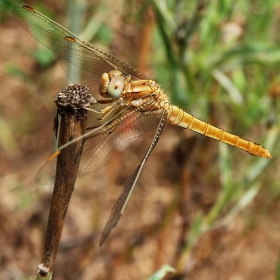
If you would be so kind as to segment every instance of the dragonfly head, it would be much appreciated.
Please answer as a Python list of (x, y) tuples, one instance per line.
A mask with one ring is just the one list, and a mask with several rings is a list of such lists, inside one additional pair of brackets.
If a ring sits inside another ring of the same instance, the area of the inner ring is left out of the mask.
[(125, 79), (121, 71), (117, 70), (113, 70), (108, 73), (103, 73), (103, 74), (101, 78), (100, 87), (99, 91), (102, 96), (106, 98), (110, 98), (115, 99), (119, 98), (123, 90), (125, 82), (124, 81)]

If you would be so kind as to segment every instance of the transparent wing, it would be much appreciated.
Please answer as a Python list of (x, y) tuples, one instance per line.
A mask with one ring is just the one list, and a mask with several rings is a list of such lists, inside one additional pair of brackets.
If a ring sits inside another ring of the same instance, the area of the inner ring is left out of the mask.
[[(89, 87), (97, 99), (101, 98), (98, 93), (100, 79), (102, 74), (116, 68), (126, 74), (128, 74), (135, 80), (148, 78), (136, 69), (117, 58), (98, 49), (92, 45), (86, 42), (81, 40), (73, 34), (47, 17), (28, 6), (23, 6), (14, 8), (13, 13), (15, 19), (37, 40), (45, 46), (53, 51), (62, 67), (73, 83), (80, 83)], [(138, 140), (144, 132), (155, 127), (159, 120), (151, 115), (145, 115), (128, 108), (117, 118), (114, 126), (110, 123), (96, 131), (85, 140), (83, 154), (81, 159), (78, 177), (96, 170), (111, 162), (123, 153), (127, 148)], [(39, 171), (35, 181), (41, 184), (48, 184), (53, 183), (56, 170), (56, 161), (55, 159), (45, 164)]]
[(79, 176), (86, 174), (99, 169), (113, 161), (120, 156), (132, 145), (147, 131), (153, 129), (158, 125), (159, 119), (149, 115), (141, 115), (141, 113), (137, 113), (127, 118), (119, 125), (113, 128), (113, 132), (106, 130), (107, 136), (102, 136), (92, 137), (88, 138), (85, 142), (78, 175)]
[(110, 54), (103, 52), (87, 42), (81, 40), (69, 31), (37, 11), (30, 7), (26, 6), (14, 8), (13, 13), (14, 18), (38, 41), (51, 50), (52, 50), (62, 67), (73, 83), (80, 83), (89, 87), (95, 97), (98, 95), (98, 89), (101, 76), (103, 73), (115, 69), (121, 70), (124, 74), (130, 74), (133, 80), (144, 79), (148, 78), (136, 69)]
[(155, 147), (162, 133), (165, 123), (165, 116), (164, 118), (165, 111), (163, 114), (153, 139), (148, 150), (147, 151), (141, 162), (132, 175), (126, 183), (114, 206), (113, 207), (111, 213), (107, 222), (104, 228), (99, 242), (99, 246), (101, 246), (107, 238), (111, 232), (113, 228), (115, 228), (124, 210), (134, 188), (140, 174), (145, 163), (150, 155), (152, 151)]
[[(121, 155), (142, 136), (145, 132), (156, 128), (160, 119), (155, 117), (153, 114), (144, 114), (134, 109), (128, 107), (115, 117), (106, 125), (97, 130), (95, 129), (93, 133), (84, 139), (84, 146), (79, 168), (78, 177), (97, 170), (112, 162)], [(56, 168), (56, 158), (45, 163), (39, 171), (36, 177), (36, 182), (42, 185), (53, 184), (55, 178)]]

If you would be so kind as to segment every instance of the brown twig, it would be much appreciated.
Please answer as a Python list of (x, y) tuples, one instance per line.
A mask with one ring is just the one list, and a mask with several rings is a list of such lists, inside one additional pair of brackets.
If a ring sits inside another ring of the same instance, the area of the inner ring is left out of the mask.
[[(67, 210), (74, 187), (79, 167), (80, 160), (83, 148), (84, 139), (82, 139), (75, 142), (61, 150), (57, 158), (57, 165), (55, 182), (49, 217), (47, 229), (46, 238), (42, 260), (42, 262), (39, 266), (37, 280), (42, 279), (51, 279), (52, 274), (57, 253)], [(86, 93), (87, 96), (89, 93), (87, 88), (76, 85), (71, 85), (61, 92), (56, 99), (56, 103), (58, 107), (58, 113), (61, 115), (59, 137), (59, 147), (82, 135), (86, 132), (86, 120), (87, 122), (86, 110), (82, 107), (90, 105), (76, 104), (77, 98), (81, 98), (82, 94)], [(71, 102), (68, 97), (75, 97)], [(78, 91), (80, 95), (76, 95)]]

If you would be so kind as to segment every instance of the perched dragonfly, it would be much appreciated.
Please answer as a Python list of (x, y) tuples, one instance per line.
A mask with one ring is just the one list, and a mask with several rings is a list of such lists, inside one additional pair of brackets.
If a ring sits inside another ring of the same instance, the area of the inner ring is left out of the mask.
[[(96, 125), (83, 135), (84, 147), (80, 163), (78, 176), (92, 172), (110, 163), (122, 154), (148, 130), (156, 129), (155, 135), (149, 148), (140, 164), (125, 185), (112, 211), (102, 234), (99, 245), (102, 244), (117, 224), (131, 194), (138, 178), (145, 163), (156, 144), (161, 134), (165, 123), (186, 128), (243, 150), (252, 155), (267, 158), (271, 158), (270, 152), (260, 145), (244, 139), (213, 126), (189, 114), (180, 108), (171, 104), (166, 94), (155, 81), (150, 79), (133, 67), (110, 54), (103, 52), (88, 42), (81, 40), (69, 31), (29, 6), (15, 7), (13, 13), (16, 20), (37, 40), (48, 48), (52, 50), (64, 70), (72, 82), (82, 84), (90, 89), (96, 102), (92, 105), (91, 109), (87, 108)], [(38, 172), (37, 181), (42, 184), (47, 184), (53, 182), (56, 168), (56, 158), (60, 151), (78, 139), (74, 140), (58, 148), (57, 152), (50, 157), (47, 162)]]

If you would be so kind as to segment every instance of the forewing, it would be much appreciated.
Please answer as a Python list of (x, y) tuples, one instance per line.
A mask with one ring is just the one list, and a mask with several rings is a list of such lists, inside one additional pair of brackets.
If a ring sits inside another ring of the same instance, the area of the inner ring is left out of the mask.
[(73, 83), (80, 83), (89, 87), (95, 96), (98, 94), (98, 89), (100, 81), (101, 75), (105, 72), (115, 69), (122, 71), (125, 75), (130, 74), (133, 80), (142, 79), (146, 79), (146, 76), (136, 69), (110, 54), (103, 52), (87, 42), (81, 40), (72, 33), (37, 11), (29, 7), (24, 6), (14, 8), (13, 13), (15, 19), (38, 41), (48, 48), (52, 50), (62, 67)]

